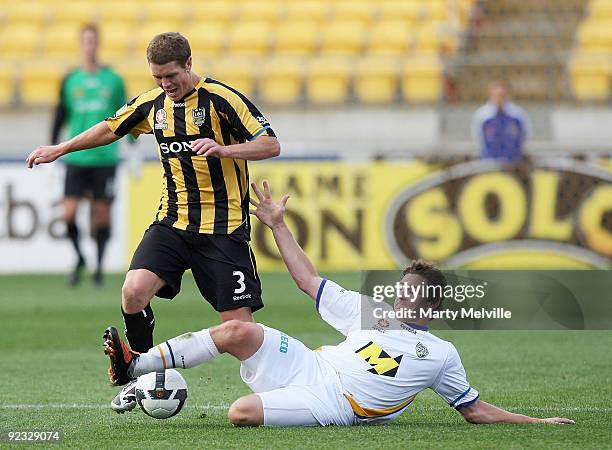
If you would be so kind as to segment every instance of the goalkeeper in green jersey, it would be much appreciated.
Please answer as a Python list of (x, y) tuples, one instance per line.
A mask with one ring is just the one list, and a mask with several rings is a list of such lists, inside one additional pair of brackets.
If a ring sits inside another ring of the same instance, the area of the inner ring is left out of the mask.
[[(95, 286), (101, 286), (103, 279), (102, 263), (105, 249), (110, 236), (110, 208), (113, 197), (115, 172), (119, 161), (118, 143), (116, 142), (91, 151), (71, 153), (63, 158), (66, 164), (65, 184), (63, 206), (68, 236), (76, 252), (77, 260), (69, 279), (69, 284), (74, 287), (80, 282), (86, 265), (79, 241), (79, 230), (75, 220), (80, 199), (88, 197), (91, 201), (90, 231), (97, 247), (97, 259), (93, 279)], [(124, 83), (120, 76), (107, 66), (100, 65), (97, 58), (99, 39), (98, 28), (94, 25), (85, 25), (80, 31), (80, 41), (83, 57), (82, 65), (69, 72), (62, 81), (58, 104), (52, 128), (52, 141), (55, 145), (59, 141), (61, 129), (66, 124), (71, 138), (110, 116), (126, 102)]]

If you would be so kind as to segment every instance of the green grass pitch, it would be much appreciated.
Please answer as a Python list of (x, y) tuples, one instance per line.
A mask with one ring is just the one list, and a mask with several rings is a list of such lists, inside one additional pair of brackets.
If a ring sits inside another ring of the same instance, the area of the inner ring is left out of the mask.
[[(138, 411), (123, 415), (114, 414), (107, 406), (118, 389), (109, 385), (106, 373), (107, 361), (102, 351), (101, 339), (104, 328), (111, 323), (122, 328), (119, 304), (122, 276), (110, 276), (104, 289), (96, 291), (87, 283), (75, 290), (66, 289), (64, 276), (0, 276), (0, 349), (0, 431), (60, 428), (65, 434), (63, 445), (78, 448), (296, 448), (556, 448), (612, 448), (612, 332), (445, 332), (438, 335), (454, 342), (462, 357), (471, 384), (479, 390), (483, 399), (515, 411), (538, 416), (565, 416), (577, 420), (576, 426), (548, 426), (470, 425), (431, 391), (423, 392), (401, 418), (389, 425), (351, 428), (243, 429), (233, 428), (226, 420), (227, 407), (236, 398), (249, 392), (240, 379), (237, 362), (227, 355), (205, 365), (183, 372), (190, 388), (186, 408), (171, 420), (155, 420)], [(314, 347), (340, 342), (341, 336), (318, 317), (311, 301), (296, 289), (287, 274), (263, 274), (262, 278), (266, 307), (256, 315), (257, 320), (280, 329)], [(189, 330), (197, 330), (218, 323), (218, 316), (198, 295), (191, 277), (186, 275), (181, 295), (171, 302), (154, 300), (157, 323), (155, 337), (156, 343)], [(350, 288), (358, 288), (359, 277), (355, 274), (327, 274)]]

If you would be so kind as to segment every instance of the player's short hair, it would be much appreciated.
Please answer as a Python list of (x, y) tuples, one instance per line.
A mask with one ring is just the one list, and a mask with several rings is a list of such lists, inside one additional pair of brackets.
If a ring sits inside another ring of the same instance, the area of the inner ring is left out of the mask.
[(80, 29), (80, 35), (88, 31), (93, 32), (98, 38), (99, 36), (99, 28), (96, 23), (90, 22), (82, 25)]
[(166, 32), (157, 35), (151, 40), (147, 48), (147, 61), (151, 63), (162, 65), (175, 61), (183, 67), (185, 67), (188, 59), (191, 55), (191, 50), (189, 42), (184, 36), (177, 32)]
[(411, 274), (415, 274), (420, 276), (426, 280), (426, 285), (433, 287), (427, 290), (428, 295), (424, 296), (424, 300), (435, 309), (440, 309), (444, 299), (444, 291), (447, 285), (447, 281), (442, 271), (433, 264), (420, 259), (418, 260), (412, 260), (410, 265), (403, 270), (403, 275)]

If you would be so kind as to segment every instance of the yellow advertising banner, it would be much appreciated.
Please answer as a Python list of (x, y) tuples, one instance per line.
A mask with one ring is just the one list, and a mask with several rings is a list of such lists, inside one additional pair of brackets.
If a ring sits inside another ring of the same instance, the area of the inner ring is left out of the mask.
[[(448, 167), (422, 162), (373, 162), (364, 164), (312, 161), (256, 162), (249, 165), (251, 181), (269, 180), (275, 197), (288, 193), (287, 220), (295, 236), (319, 270), (344, 270), (389, 269), (404, 265), (412, 258), (423, 258), (450, 267), (495, 268), (522, 267), (554, 268), (609, 267), (612, 254), (612, 174), (606, 164), (592, 165), (565, 158), (540, 160), (509, 166), (490, 161), (473, 161)], [(158, 163), (146, 164), (141, 181), (129, 181), (129, 245), (130, 257), (157, 210), (163, 174)], [(284, 270), (269, 230), (252, 217), (252, 246), (257, 258), (259, 270)]]

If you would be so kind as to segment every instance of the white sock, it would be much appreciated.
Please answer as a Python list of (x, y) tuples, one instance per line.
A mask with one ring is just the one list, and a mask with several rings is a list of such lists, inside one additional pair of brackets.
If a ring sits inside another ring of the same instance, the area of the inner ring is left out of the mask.
[(135, 361), (131, 369), (133, 377), (137, 377), (150, 372), (163, 370), (171, 368), (190, 368), (199, 365), (220, 354), (207, 328), (197, 332), (190, 332), (171, 339), (150, 349), (149, 351), (140, 355)]

